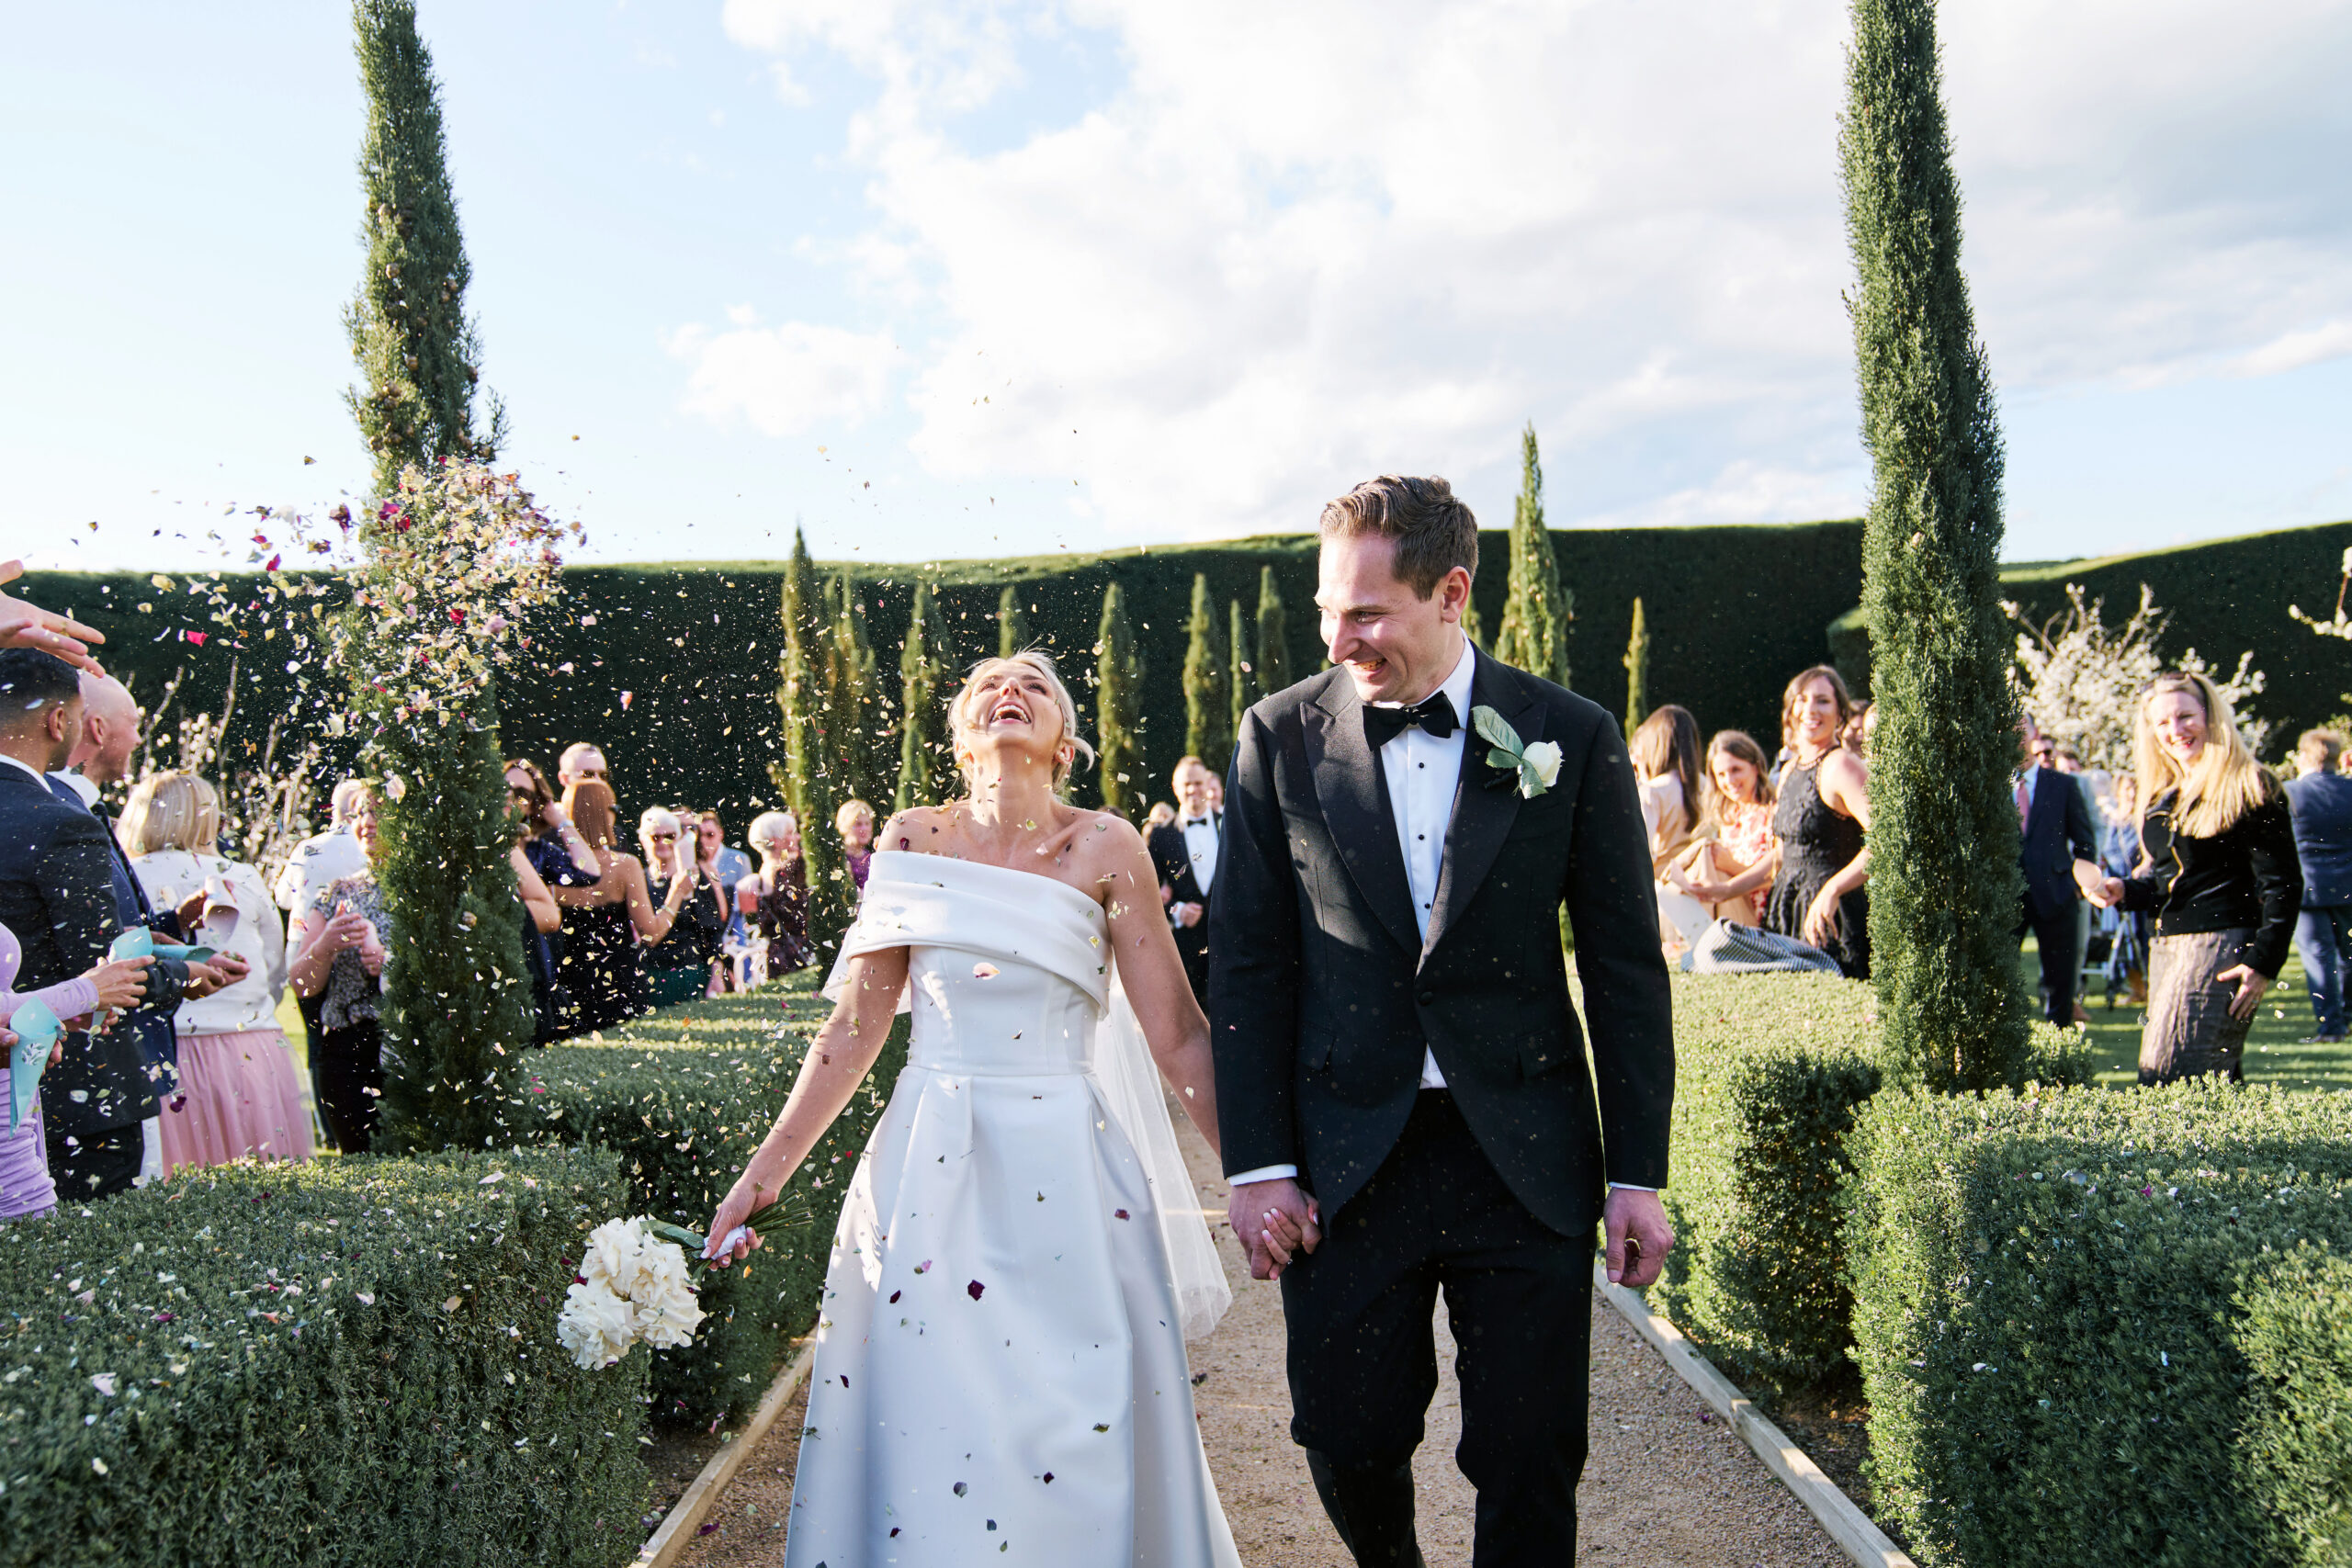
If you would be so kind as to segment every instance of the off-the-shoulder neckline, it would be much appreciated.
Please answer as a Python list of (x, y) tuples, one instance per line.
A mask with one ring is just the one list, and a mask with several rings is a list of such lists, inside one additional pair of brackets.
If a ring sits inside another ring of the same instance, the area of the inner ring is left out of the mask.
[[(885, 861), (926, 862), (988, 873), (997, 875), (1020, 878), (1025, 883), (1049, 886), (1079, 900), (1089, 908), (1100, 914), (1103, 907), (1087, 893), (1057, 879), (1035, 873), (920, 851), (873, 851), (869, 864), (869, 884), (874, 874), (873, 868)], [(920, 880), (920, 874), (908, 870), (899, 874), (910, 879)]]

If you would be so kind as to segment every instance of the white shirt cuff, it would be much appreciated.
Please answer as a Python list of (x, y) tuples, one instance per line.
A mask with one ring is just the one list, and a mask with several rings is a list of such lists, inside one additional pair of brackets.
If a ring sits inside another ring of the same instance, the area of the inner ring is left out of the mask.
[(1606, 1184), (1612, 1190), (1617, 1190), (1656, 1192), (1660, 1189), (1624, 1182), (1611, 1181)]
[(1261, 1168), (1234, 1175), (1227, 1179), (1229, 1186), (1236, 1187), (1254, 1182), (1283, 1179), (1295, 1179), (1298, 1174), (1298, 1167), (1290, 1163)]

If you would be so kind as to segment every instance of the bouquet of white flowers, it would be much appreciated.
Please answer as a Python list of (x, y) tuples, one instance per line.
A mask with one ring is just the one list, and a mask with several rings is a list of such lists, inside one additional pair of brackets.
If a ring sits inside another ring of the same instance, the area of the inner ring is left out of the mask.
[(575, 1284), (571, 1287), (558, 1321), (558, 1338), (582, 1368), (594, 1370), (616, 1363), (638, 1340), (666, 1349), (689, 1345), (703, 1316), (682, 1247), (655, 1234), (658, 1222), (640, 1216), (610, 1220), (589, 1235)]

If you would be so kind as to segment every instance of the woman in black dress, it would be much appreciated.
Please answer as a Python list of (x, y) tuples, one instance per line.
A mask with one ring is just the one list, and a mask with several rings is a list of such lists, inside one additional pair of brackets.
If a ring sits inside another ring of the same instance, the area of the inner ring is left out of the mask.
[(614, 792), (599, 779), (580, 779), (566, 788), (564, 809), (594, 854), (600, 883), (620, 893), (615, 902), (565, 911), (565, 952), (559, 973), (578, 1011), (578, 1031), (582, 1032), (614, 1026), (646, 1010), (646, 987), (637, 959), (637, 943), (657, 944), (668, 935), (700, 880), (691, 852), (672, 871), (666, 896), (658, 906), (650, 896), (645, 867), (637, 857), (617, 850)]
[(808, 886), (797, 821), (788, 811), (760, 814), (751, 825), (749, 839), (763, 862), (759, 870), (736, 884), (737, 908), (752, 927), (761, 978), (774, 979), (808, 965), (812, 953), (807, 931)]
[(1829, 667), (1816, 666), (1795, 676), (1784, 692), (1783, 730), (1791, 759), (1779, 782), (1779, 796), (1772, 821), (1774, 851), (1747, 873), (1725, 884), (1689, 881), (1687, 890), (1707, 903), (1720, 902), (1770, 885), (1760, 923), (1768, 930), (1805, 942), (1827, 953), (1849, 977), (1867, 978), (1870, 972), (1866, 885), (1870, 860), (1866, 840), (1870, 815), (1867, 766), (1843, 745), (1843, 734), (1854, 707), (1842, 679)]

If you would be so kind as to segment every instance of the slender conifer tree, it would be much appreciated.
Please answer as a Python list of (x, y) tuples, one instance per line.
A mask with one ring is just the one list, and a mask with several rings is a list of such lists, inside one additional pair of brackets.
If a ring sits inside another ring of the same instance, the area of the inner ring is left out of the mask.
[(492, 395), (487, 431), (475, 430), (473, 399), (479, 378), (480, 346), (475, 324), (464, 312), (470, 274), (447, 170), (438, 88), (429, 51), (418, 34), (413, 0), (356, 0), (352, 13), (366, 107), (360, 164), (366, 205), (362, 228), (368, 254), (361, 282), (344, 316), (349, 342), (366, 385), (345, 390), (345, 400), (373, 456), (378, 494), (391, 495), (402, 468), (444, 457), (488, 461), (504, 439), (504, 410)]
[(1567, 625), (1573, 617), (1571, 598), (1562, 584), (1543, 508), (1543, 479), (1536, 434), (1531, 423), (1522, 435), (1522, 488), (1517, 499), (1511, 529), (1508, 597), (1494, 651), (1497, 659), (1563, 685), (1568, 684)]
[(1880, 718), (1871, 747), (1870, 929), (1887, 1071), (1891, 1078), (1953, 1090), (1992, 1088), (2015, 1079), (2024, 1064), (2029, 1032), (2013, 934), (2019, 906), (2018, 822), (2009, 781), (2017, 757), (2017, 704), (2006, 679), (2011, 655), (1999, 601), (2003, 457), (1992, 382), (1961, 265), (1961, 198), (1950, 155), (1933, 0), (1856, 0), (1839, 151), (1857, 286), (1850, 297), (1863, 430), (1874, 477), (1864, 536), (1864, 606), (1872, 637), (1872, 687)]
[(1019, 589), (1016, 585), (1007, 584), (1001, 592), (998, 614), (999, 628), (999, 657), (1009, 658), (1029, 646), (1030, 638)]
[(1121, 585), (1114, 580), (1106, 587), (1097, 647), (1098, 768), (1104, 807), (1139, 822), (1148, 804), (1148, 785), (1140, 734), (1140, 666), (1136, 640)]
[(1187, 711), (1186, 753), (1200, 757), (1212, 771), (1223, 774), (1232, 748), (1231, 708), (1227, 685), (1227, 660), (1205, 574), (1195, 574), (1182, 678)]
[(1286, 613), (1272, 566), (1261, 567), (1261, 588), (1257, 615), (1258, 631), (1253, 684), (1260, 694), (1271, 694), (1284, 689), (1293, 682)]
[(1643, 599), (1637, 595), (1633, 602), (1631, 626), (1623, 664), (1627, 673), (1627, 691), (1625, 715), (1625, 734), (1630, 737), (1640, 726), (1648, 712), (1646, 687), (1649, 660), (1649, 637), (1646, 628)]
[(1245, 630), (1245, 614), (1241, 601), (1236, 597), (1229, 602), (1227, 649), (1227, 683), (1231, 719), (1230, 736), (1238, 743), (1248, 710), (1261, 694), (1256, 688)]
[(826, 762), (826, 730), (831, 720), (825, 671), (832, 628), (823, 611), (825, 596), (801, 531), (796, 526), (794, 552), (787, 566), (782, 592), (781, 615), (785, 637), (778, 700), (786, 745), (786, 762), (771, 766), (771, 777), (800, 827), (805, 871), (810, 890), (809, 930), (821, 953), (838, 942), (850, 908), (840, 888), (843, 864), (831, 822), (842, 795)]
[(944, 773), (941, 739), (946, 665), (928, 582), (916, 582), (908, 631), (902, 646), (900, 663), (901, 688), (900, 751), (895, 805), (896, 809), (936, 804)]

